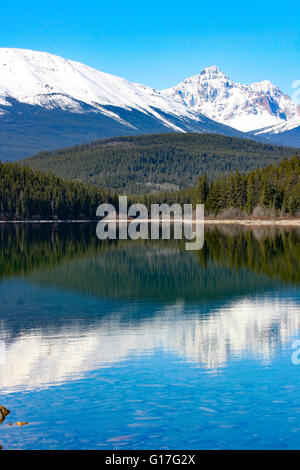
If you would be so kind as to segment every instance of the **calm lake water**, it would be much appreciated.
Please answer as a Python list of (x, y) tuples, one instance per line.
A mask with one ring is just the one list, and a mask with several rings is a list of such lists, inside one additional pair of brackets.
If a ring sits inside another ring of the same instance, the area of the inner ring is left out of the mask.
[[(0, 227), (0, 403), (12, 411), (0, 426), (0, 444), (7, 449), (300, 449), (300, 366), (292, 343), (300, 337), (300, 231), (258, 227), (254, 230), (235, 227), (206, 228), (204, 249), (198, 252), (186, 252), (181, 241), (101, 241), (96, 238), (94, 224), (43, 224)], [(29, 422), (25, 427), (8, 426), (18, 421)]]

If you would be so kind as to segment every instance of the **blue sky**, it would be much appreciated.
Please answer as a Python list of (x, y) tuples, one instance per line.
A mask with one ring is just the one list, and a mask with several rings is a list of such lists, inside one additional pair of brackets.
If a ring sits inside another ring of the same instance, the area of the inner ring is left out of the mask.
[(0, 46), (25, 48), (46, 51), (86, 63), (103, 71), (160, 89), (175, 85), (186, 77), (197, 74), (206, 66), (217, 65), (233, 79), (244, 83), (269, 79), (291, 95), (291, 82), (300, 79), (300, 2), (288, 0), (284, 2), (252, 0), (248, 5), (238, 1), (164, 1), (97, 1), (91, 0), (79, 1), (61, 0), (27, 1), (16, 0), (1, 5), (0, 27)]

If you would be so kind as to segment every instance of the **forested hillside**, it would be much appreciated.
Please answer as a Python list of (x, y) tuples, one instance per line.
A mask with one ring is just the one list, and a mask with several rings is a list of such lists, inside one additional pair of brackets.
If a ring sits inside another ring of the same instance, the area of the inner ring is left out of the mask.
[(200, 203), (205, 204), (205, 213), (214, 215), (223, 214), (224, 217), (236, 217), (253, 215), (257, 217), (270, 217), (290, 215), (300, 216), (300, 158), (297, 154), (290, 159), (286, 159), (277, 165), (272, 165), (243, 174), (237, 170), (227, 176), (223, 175), (210, 183), (206, 175), (200, 175), (196, 188), (169, 193), (154, 195), (145, 195), (142, 199), (145, 204), (158, 203), (164, 201), (170, 204), (179, 202), (183, 204), (187, 202), (195, 204)]
[[(210, 182), (206, 174), (198, 176), (198, 182), (195, 188), (171, 192), (164, 192), (157, 194), (132, 195), (129, 202), (142, 202), (149, 206), (153, 203), (204, 203), (206, 215), (217, 215), (221, 214), (225, 217), (245, 217), (251, 215), (262, 217), (270, 217), (290, 215), (300, 217), (300, 158), (296, 155), (283, 161), (278, 165), (272, 165), (243, 174), (237, 170), (228, 176), (224, 175)], [(111, 202), (117, 209), (118, 199), (114, 193), (86, 184), (63, 179), (51, 174), (33, 170), (18, 164), (0, 163), (0, 219), (95, 219), (97, 205), (106, 202)]]
[(295, 153), (295, 149), (258, 143), (251, 140), (234, 138), (213, 134), (160, 134), (136, 137), (125, 137), (103, 140), (86, 145), (77, 146), (53, 152), (44, 152), (21, 162), (36, 170), (50, 171), (59, 176), (94, 184), (100, 187), (126, 194), (141, 194), (153, 192), (170, 191), (196, 186), (199, 175), (206, 174), (210, 181), (229, 173), (237, 169), (242, 173), (276, 163), (290, 157)]
[(64, 219), (95, 218), (96, 208), (103, 202), (116, 202), (116, 197), (107, 191), (85, 184), (61, 179), (50, 173), (43, 173), (38, 171), (34, 171), (29, 168), (21, 166), (17, 164), (7, 163), (4, 164), (0, 162), (0, 219), (54, 219), (52, 218)]

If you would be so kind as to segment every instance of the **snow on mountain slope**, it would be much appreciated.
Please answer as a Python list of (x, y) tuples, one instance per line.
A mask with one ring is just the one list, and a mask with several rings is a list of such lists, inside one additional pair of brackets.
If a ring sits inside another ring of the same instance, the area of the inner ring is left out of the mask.
[(300, 107), (293, 103), (289, 97), (281, 92), (278, 87), (274, 86), (270, 81), (264, 81), (248, 85), (244, 85), (234, 82), (217, 67), (213, 66), (205, 69), (198, 75), (188, 78), (176, 86), (162, 91), (162, 94), (185, 106), (192, 111), (203, 114), (211, 119), (245, 132), (256, 130), (263, 128), (283, 125), (292, 120), (300, 118)]
[(69, 60), (47, 53), (28, 50), (0, 48), (0, 104), (8, 104), (7, 97), (11, 97), (22, 103), (42, 106), (51, 109), (55, 107), (72, 112), (82, 112), (82, 107), (80, 103), (86, 103), (118, 120), (120, 117), (102, 106), (114, 106), (129, 109), (134, 109), (151, 114), (175, 130), (181, 130), (152, 108), (160, 109), (164, 112), (186, 117), (191, 115), (188, 109), (179, 103), (175, 103), (152, 88), (130, 82), (122, 78), (99, 71), (81, 63)]
[(188, 78), (175, 87), (161, 91), (139, 84), (130, 82), (122, 78), (99, 71), (83, 64), (44, 52), (18, 49), (0, 48), (0, 113), (5, 113), (3, 106), (10, 106), (9, 97), (23, 103), (41, 106), (47, 109), (58, 108), (65, 111), (78, 113), (85, 112), (82, 104), (87, 104), (97, 112), (104, 114), (126, 125), (133, 126), (107, 107), (120, 107), (127, 110), (133, 109), (150, 114), (172, 129), (178, 131), (184, 130), (164, 115), (168, 114), (200, 122), (203, 115), (215, 121), (245, 132), (267, 128), (280, 132), (286, 123), (292, 123), (289, 127), (300, 118), (300, 108), (269, 81), (258, 82), (251, 85), (242, 85), (231, 80), (216, 66), (206, 68), (198, 75)]
[(298, 127), (300, 127), (300, 116), (297, 116), (288, 121), (281, 122), (274, 126), (264, 128), (260, 130), (255, 133), (256, 135), (271, 134), (277, 134), (289, 131), (294, 129)]
[(299, 127), (300, 107), (296, 105), (276, 87), (267, 81), (246, 85), (241, 85), (232, 81), (216, 67), (209, 67), (196, 76), (187, 79), (175, 87), (165, 90), (158, 90), (112, 75), (102, 72), (83, 64), (44, 52), (19, 49), (0, 48), (0, 159), (18, 159), (42, 150), (55, 149), (107, 137), (168, 132), (206, 132), (265, 141), (271, 141), (276, 133), (284, 135), (284, 142), (288, 145), (298, 144), (298, 133), (293, 129)]

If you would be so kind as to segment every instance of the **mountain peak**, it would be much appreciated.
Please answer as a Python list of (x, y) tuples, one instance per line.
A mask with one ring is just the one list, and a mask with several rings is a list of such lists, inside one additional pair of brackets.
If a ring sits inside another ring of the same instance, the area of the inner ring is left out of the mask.
[(269, 80), (253, 83), (252, 85), (242, 84), (233, 81), (220, 70), (220, 68), (214, 65), (206, 68), (198, 75), (188, 78), (174, 87), (162, 92), (173, 100), (182, 104), (190, 110), (202, 114), (211, 119), (220, 123), (225, 124), (244, 132), (252, 131), (281, 124), (286, 124), (286, 122), (300, 116), (300, 107), (293, 103), (288, 96), (283, 94), (278, 87), (274, 86)]
[(222, 77), (226, 77), (226, 75), (222, 72), (220, 68), (214, 65), (215, 66), (212, 66), (204, 68), (200, 75), (201, 76), (205, 76), (209, 79), (214, 79)]

